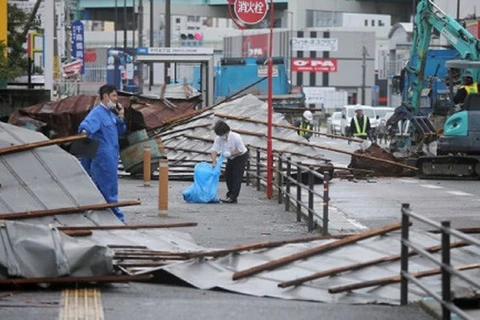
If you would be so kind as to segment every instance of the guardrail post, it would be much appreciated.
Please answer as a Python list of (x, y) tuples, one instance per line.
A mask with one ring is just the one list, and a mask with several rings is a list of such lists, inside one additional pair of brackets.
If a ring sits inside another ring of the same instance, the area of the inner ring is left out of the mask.
[(279, 154), (278, 158), (277, 171), (277, 182), (278, 194), (277, 192), (278, 199), (278, 203), (281, 204), (283, 199), (282, 190), (283, 181), (282, 176), (283, 165), (282, 160), (282, 154)]
[(246, 185), (248, 186), (250, 185), (251, 173), (250, 174), (251, 166), (251, 161), (250, 154), (247, 159), (246, 168)]
[[(442, 253), (442, 265), (441, 269), (442, 275), (442, 300), (448, 303), (447, 304), (451, 302), (451, 276), (449, 272), (446, 267), (450, 265), (450, 221), (442, 221), (441, 239)], [(442, 320), (451, 320), (451, 312), (449, 308), (442, 304)]]
[(301, 179), (302, 171), (301, 173), (301, 169), (297, 164), (297, 195), (296, 208), (297, 218), (297, 222), (301, 222), (301, 203), (302, 199), (301, 190), (302, 192), (301, 184), (302, 180)]
[(256, 153), (256, 183), (257, 191), (260, 191), (261, 187), (260, 189), (260, 150), (261, 149), (257, 148)]
[(409, 249), (405, 242), (409, 240), (409, 214), (410, 204), (404, 203), (401, 208), (402, 218), (402, 228), (401, 235), (402, 233), (401, 242), (401, 271), (400, 276), (401, 274), (400, 295), (401, 293), (400, 301), (401, 305), (408, 305), (408, 280), (406, 276), (405, 276), (408, 272), (408, 253)]
[(314, 215), (313, 217), (314, 209), (314, 177), (313, 173), (314, 169), (313, 167), (309, 167), (308, 174), (308, 231), (313, 231), (314, 229)]
[(286, 187), (285, 196), (285, 210), (288, 211), (290, 210), (290, 188), (291, 184), (290, 180), (291, 174), (291, 157), (287, 157), (286, 176), (286, 184), (285, 189)]
[(322, 234), (324, 236), (328, 235), (329, 221), (329, 179), (330, 179), (328, 170), (324, 172), (323, 181), (323, 185), (324, 189), (323, 196), (323, 214), (322, 221), (323, 219)]

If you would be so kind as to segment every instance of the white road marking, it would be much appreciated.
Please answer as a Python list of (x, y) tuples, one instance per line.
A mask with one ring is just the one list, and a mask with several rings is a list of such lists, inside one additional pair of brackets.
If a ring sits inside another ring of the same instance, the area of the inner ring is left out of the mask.
[(435, 185), (425, 184), (423, 185), (419, 185), (422, 187), (432, 189), (443, 189), (443, 187)]
[(462, 196), (474, 196), (474, 195), (469, 193), (458, 191), (447, 191), (447, 193), (449, 193), (453, 195)]

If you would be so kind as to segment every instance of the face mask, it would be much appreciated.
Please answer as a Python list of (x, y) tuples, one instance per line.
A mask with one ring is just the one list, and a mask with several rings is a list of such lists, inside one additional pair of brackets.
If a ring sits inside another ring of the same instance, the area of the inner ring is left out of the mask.
[(108, 99), (107, 106), (110, 110), (112, 110), (116, 107), (116, 103), (112, 102), (113, 101), (109, 100)]
[(228, 135), (225, 135), (221, 136), (221, 139), (226, 140), (228, 139)]

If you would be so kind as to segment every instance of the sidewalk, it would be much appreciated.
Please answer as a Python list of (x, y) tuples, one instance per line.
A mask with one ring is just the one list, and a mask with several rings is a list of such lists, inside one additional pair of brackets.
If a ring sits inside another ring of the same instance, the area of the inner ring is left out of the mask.
[[(183, 201), (182, 192), (193, 183), (186, 181), (169, 181), (169, 200), (168, 217), (158, 217), (158, 181), (152, 180), (151, 187), (144, 187), (142, 179), (125, 178), (119, 178), (119, 200), (133, 200), (138, 198), (141, 202), (140, 206), (127, 207), (123, 208), (126, 224), (141, 224), (191, 222), (198, 222), (198, 227), (182, 228), (181, 231), (188, 232), (198, 244), (206, 247), (221, 248), (242, 244), (247, 244), (260, 241), (272, 241), (306, 237), (310, 237), (314, 234), (308, 232), (306, 221), (296, 222), (296, 215), (294, 211), (286, 212), (283, 204), (278, 204), (276, 200), (268, 200), (264, 191), (257, 191), (254, 187), (243, 184), (237, 204), (190, 204)], [(226, 192), (225, 182), (220, 181), (218, 194), (221, 199)]]

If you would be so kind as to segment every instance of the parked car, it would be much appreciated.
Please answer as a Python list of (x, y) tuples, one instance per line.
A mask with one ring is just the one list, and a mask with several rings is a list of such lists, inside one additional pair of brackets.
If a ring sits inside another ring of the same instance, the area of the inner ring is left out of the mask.
[[(346, 105), (342, 110), (342, 116), (340, 134), (346, 136), (350, 128), (351, 119), (355, 114), (355, 110), (357, 107), (357, 105)], [(363, 113), (364, 115), (368, 116), (372, 130), (376, 130), (377, 122), (375, 110), (376, 109), (371, 106), (362, 105)]]
[(342, 111), (338, 111), (336, 112), (335, 112), (328, 118), (327, 119), (327, 133), (332, 134), (340, 134), (341, 130)]

